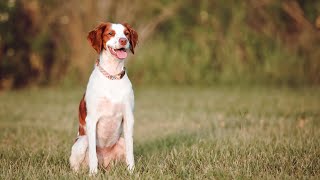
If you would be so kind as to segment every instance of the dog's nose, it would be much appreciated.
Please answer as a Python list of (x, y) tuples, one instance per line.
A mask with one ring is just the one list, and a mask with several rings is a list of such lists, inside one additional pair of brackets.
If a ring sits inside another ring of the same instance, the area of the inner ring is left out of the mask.
[(125, 38), (120, 38), (119, 41), (120, 45), (124, 46), (125, 45), (127, 44), (127, 39)]

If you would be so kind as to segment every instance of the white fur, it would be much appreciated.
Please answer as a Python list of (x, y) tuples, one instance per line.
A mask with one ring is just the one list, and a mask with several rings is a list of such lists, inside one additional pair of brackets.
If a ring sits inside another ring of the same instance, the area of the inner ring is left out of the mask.
[[(116, 33), (114, 37), (110, 39), (107, 43), (107, 46), (109, 46), (115, 49), (119, 49), (120, 48), (120, 44), (118, 43), (120, 38), (126, 38), (125, 33), (124, 35), (124, 31), (125, 27), (121, 24), (112, 24), (111, 28), (116, 31)], [(129, 47), (129, 43), (127, 43), (127, 44), (124, 48), (128, 49)]]
[[(79, 165), (79, 161), (84, 158), (86, 147), (88, 147), (89, 170), (91, 175), (97, 173), (98, 161), (96, 147), (109, 147), (115, 144), (118, 140), (123, 131), (125, 141), (126, 157), (126, 161), (129, 171), (134, 170), (133, 141), (133, 130), (134, 118), (133, 114), (134, 104), (134, 95), (131, 83), (126, 73), (123, 78), (119, 80), (111, 80), (107, 78), (101, 73), (97, 67), (95, 67), (91, 75), (87, 86), (85, 98), (87, 110), (86, 125), (86, 129), (87, 135), (76, 142), (72, 148), (72, 154), (71, 152), (70, 162), (73, 169), (77, 170)], [(120, 60), (118, 59), (110, 53), (108, 47), (100, 53), (100, 64), (109, 74), (116, 74), (120, 72), (124, 66), (124, 60)], [(106, 45), (115, 49), (121, 48), (119, 42), (119, 38), (126, 38), (123, 32), (124, 26), (120, 24), (112, 24), (111, 28), (116, 31), (116, 35), (107, 42)], [(103, 128), (101, 134), (97, 134), (97, 123), (103, 127), (109, 123), (113, 123), (115, 128), (111, 135), (105, 138), (101, 138), (105, 133)], [(113, 107), (119, 107), (100, 111), (99, 106), (106, 100), (110, 101)], [(125, 46), (125, 47), (129, 53), (129, 41)]]
[(80, 165), (85, 158), (88, 145), (88, 140), (86, 136), (79, 136), (77, 140), (74, 144), (71, 152), (72, 156), (70, 156), (70, 162), (71, 168), (75, 170), (76, 171), (78, 171), (80, 167)]

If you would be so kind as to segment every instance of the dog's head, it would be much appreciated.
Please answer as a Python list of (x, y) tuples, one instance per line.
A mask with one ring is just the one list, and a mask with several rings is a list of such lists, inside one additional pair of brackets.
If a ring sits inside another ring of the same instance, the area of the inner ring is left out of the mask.
[(106, 23), (102, 23), (93, 30), (89, 32), (88, 36), (87, 37), (88, 41), (90, 42), (92, 46), (97, 52), (99, 54), (104, 50), (111, 53), (115, 58), (122, 60), (126, 58), (127, 56), (127, 50), (129, 50), (129, 48), (134, 55), (134, 48), (136, 47), (138, 40), (138, 35), (136, 31), (129, 25), (127, 23), (119, 24), (108, 23), (110, 22)]

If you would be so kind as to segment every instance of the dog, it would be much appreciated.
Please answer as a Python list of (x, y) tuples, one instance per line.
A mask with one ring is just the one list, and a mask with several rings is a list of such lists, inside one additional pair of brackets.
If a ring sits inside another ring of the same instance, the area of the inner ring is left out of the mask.
[(87, 38), (91, 45), (100, 56), (89, 79), (85, 93), (80, 101), (79, 110), (79, 123), (78, 136), (71, 150), (71, 155), (69, 159), (71, 168), (76, 172), (82, 167), (89, 167), (89, 174), (96, 174), (98, 171), (98, 165), (102, 165), (104, 168), (108, 169), (112, 161), (122, 161), (126, 162), (127, 168), (131, 173), (134, 169), (133, 140), (133, 135), (134, 117), (133, 113), (134, 107), (134, 95), (131, 83), (127, 75), (124, 64), (129, 49), (133, 54), (138, 41), (138, 34), (128, 23), (116, 24), (108, 22), (102, 23), (93, 30), (89, 32)]

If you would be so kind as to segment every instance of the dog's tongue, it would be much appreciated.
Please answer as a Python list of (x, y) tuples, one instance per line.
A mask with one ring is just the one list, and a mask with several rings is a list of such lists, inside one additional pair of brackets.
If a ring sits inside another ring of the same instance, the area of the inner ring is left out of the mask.
[(121, 59), (125, 59), (127, 56), (127, 52), (124, 50), (115, 50), (117, 57), (117, 58)]

